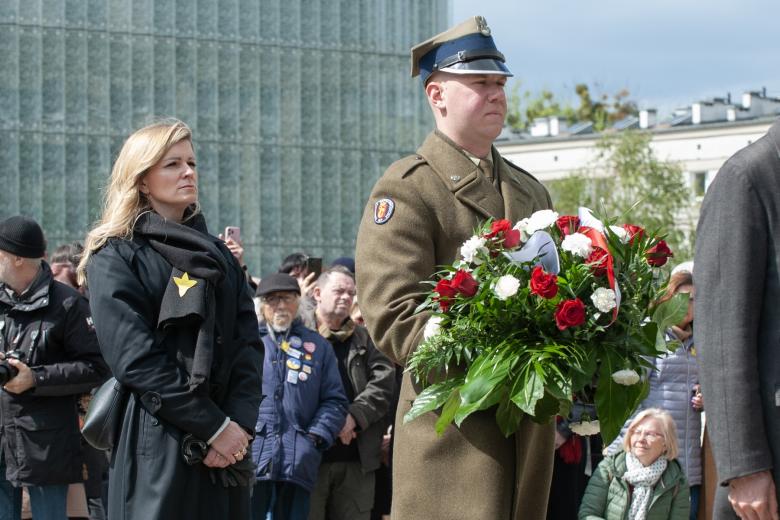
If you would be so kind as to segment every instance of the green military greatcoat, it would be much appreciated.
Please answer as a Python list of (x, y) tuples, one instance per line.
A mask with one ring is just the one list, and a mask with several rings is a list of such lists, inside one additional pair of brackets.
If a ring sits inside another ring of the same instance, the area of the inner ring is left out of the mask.
[[(419, 344), (428, 315), (414, 313), (429, 287), (419, 281), (430, 279), (439, 266), (455, 261), (460, 245), (472, 235), (477, 224), (490, 217), (505, 218), (515, 222), (538, 210), (551, 208), (551, 200), (545, 188), (529, 174), (502, 159), (494, 147), (492, 153), (497, 182), (494, 186), (463, 151), (438, 132), (431, 133), (416, 153), (392, 164), (374, 187), (358, 232), (356, 259), (359, 303), (372, 337), (382, 351), (402, 366), (410, 353)], [(553, 464), (554, 425), (539, 426), (527, 419), (522, 422), (518, 433), (506, 439), (495, 423), (495, 410), (475, 413), (458, 428), (450, 426), (440, 438), (433, 428), (439, 412), (432, 412), (404, 425), (403, 418), (420, 389), (406, 373), (402, 383), (395, 433), (392, 516), (394, 520), (521, 519), (527, 520), (544, 519)]]

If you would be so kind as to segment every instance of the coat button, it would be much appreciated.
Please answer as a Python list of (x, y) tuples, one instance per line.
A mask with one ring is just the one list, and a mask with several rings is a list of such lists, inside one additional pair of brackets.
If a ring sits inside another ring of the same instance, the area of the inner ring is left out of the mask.
[(159, 425), (159, 421), (155, 416), (154, 418), (152, 418), (151, 423), (153, 426), (157, 426)]

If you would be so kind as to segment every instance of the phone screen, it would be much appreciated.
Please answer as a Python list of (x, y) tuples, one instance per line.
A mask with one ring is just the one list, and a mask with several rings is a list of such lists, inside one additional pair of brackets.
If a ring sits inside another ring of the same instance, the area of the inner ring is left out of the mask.
[(315, 273), (315, 280), (321, 274), (322, 268), (322, 258), (309, 257), (306, 263), (307, 269), (309, 273)]

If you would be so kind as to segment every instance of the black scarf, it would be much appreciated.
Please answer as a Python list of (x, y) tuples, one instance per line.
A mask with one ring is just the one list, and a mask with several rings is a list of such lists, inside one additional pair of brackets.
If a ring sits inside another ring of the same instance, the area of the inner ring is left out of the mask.
[[(202, 214), (194, 215), (181, 224), (166, 220), (157, 213), (150, 211), (140, 215), (134, 228), (135, 234), (147, 240), (151, 247), (173, 266), (171, 277), (162, 300), (158, 320), (158, 327), (162, 329), (181, 320), (192, 321), (200, 325), (193, 353), (182, 353), (185, 365), (190, 374), (189, 385), (193, 390), (209, 378), (213, 357), (215, 326), (215, 287), (224, 280), (228, 267), (226, 260), (208, 231)], [(182, 291), (182, 279), (189, 280)]]

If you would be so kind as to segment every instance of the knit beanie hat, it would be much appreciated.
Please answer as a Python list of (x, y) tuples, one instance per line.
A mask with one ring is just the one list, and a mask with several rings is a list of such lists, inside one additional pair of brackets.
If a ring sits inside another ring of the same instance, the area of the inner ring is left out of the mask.
[(43, 232), (41, 228), (36, 221), (28, 217), (22, 216), (13, 216), (0, 222), (0, 249), (11, 254), (21, 257), (30, 258), (42, 258), (45, 254), (46, 244)]

